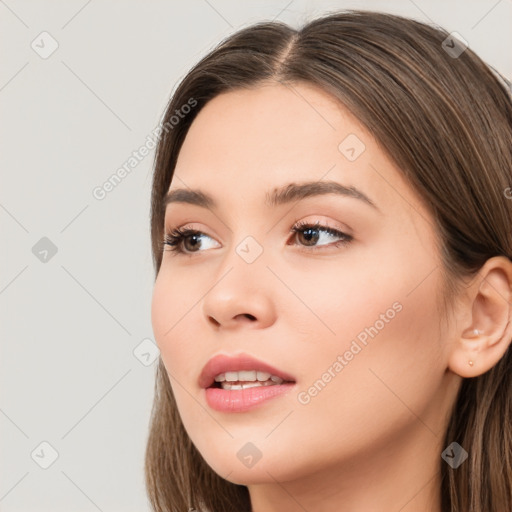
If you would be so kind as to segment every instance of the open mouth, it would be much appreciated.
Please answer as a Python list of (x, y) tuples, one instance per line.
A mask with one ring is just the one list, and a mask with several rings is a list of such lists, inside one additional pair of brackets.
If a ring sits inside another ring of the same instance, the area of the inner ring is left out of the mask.
[[(228, 371), (221, 372), (228, 366), (213, 368), (203, 375), (203, 386), (206, 392), (205, 399), (209, 406), (213, 409), (223, 413), (246, 412), (271, 400), (289, 393), (296, 384), (291, 375), (272, 368), (268, 365), (260, 365), (251, 361), (242, 364), (246, 369), (233, 369), (234, 363)], [(255, 366), (259, 369), (249, 369)], [(239, 368), (241, 364), (235, 363)]]
[(259, 387), (277, 386), (285, 384), (292, 384), (296, 381), (286, 381), (277, 377), (274, 379), (270, 378), (264, 381), (229, 381), (215, 382), (208, 388), (214, 388), (226, 390), (238, 390)]

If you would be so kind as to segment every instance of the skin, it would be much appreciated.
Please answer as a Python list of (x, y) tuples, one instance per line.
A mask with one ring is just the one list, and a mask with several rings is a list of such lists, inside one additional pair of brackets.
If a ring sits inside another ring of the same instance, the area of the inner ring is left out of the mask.
[[(490, 369), (501, 358), (510, 341), (510, 263), (503, 257), (492, 258), (464, 290), (452, 317), (443, 323), (434, 299), (443, 284), (433, 218), (376, 141), (352, 115), (325, 92), (306, 84), (283, 85), (273, 83), (247, 90), (229, 92), (213, 98), (197, 115), (182, 146), (170, 188), (199, 188), (215, 197), (220, 206), (215, 210), (182, 203), (168, 204), (165, 221), (166, 230), (184, 226), (202, 231), (200, 246), (187, 243), (188, 256), (165, 250), (152, 301), (152, 326), (185, 429), (205, 460), (223, 478), (249, 487), (253, 511), (440, 512), (439, 471), (449, 413), (463, 378), (476, 376)], [(245, 352), (295, 376), (296, 389), (244, 413), (220, 413), (209, 408), (197, 380), (203, 366), (213, 355)], [(357, 187), (377, 205), (378, 210), (357, 199), (329, 194), (274, 207), (264, 205), (265, 193), (290, 182), (330, 180)], [(298, 402), (298, 393), (306, 391), (351, 347), (351, 343), (398, 303), (401, 307), (343, 368), (306, 404)], [(323, 232), (310, 249), (306, 236), (288, 232), (297, 221), (318, 222), (354, 236), (348, 245), (336, 247), (337, 238)], [(263, 253), (250, 265), (234, 249), (249, 235), (263, 248)], [(356, 134), (366, 148), (352, 163), (337, 147), (350, 134)], [(253, 443), (263, 455), (253, 467), (245, 467), (236, 454), (247, 442)], [(472, 338), (472, 329), (479, 329), (484, 333)]]

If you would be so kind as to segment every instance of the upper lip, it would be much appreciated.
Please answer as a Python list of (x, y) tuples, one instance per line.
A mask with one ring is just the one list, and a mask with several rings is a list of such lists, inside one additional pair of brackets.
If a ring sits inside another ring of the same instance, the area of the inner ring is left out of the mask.
[(218, 375), (230, 371), (254, 370), (259, 371), (266, 372), (279, 377), (285, 381), (295, 382), (294, 377), (285, 372), (274, 367), (262, 361), (258, 360), (247, 354), (239, 354), (231, 356), (222, 354), (218, 354), (211, 358), (202, 369), (198, 382), (201, 388), (209, 388), (214, 382), (214, 378)]

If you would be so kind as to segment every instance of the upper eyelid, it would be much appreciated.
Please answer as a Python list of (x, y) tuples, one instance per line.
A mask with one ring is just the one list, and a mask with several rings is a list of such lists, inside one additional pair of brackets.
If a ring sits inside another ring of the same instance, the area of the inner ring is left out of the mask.
[[(337, 231), (344, 235), (353, 237), (352, 230), (348, 227), (339, 227), (330, 225), (325, 221), (316, 220), (312, 221), (297, 220), (293, 222), (290, 228), (286, 230), (286, 234), (293, 234), (294, 228), (305, 229), (308, 227), (315, 227), (322, 231), (331, 230)], [(166, 234), (178, 230), (182, 232), (187, 232), (186, 235), (190, 235), (192, 233), (197, 233), (208, 236), (209, 238), (216, 239), (215, 237), (209, 234), (204, 229), (192, 227), (192, 223), (186, 223), (181, 226), (173, 227), (169, 229), (165, 228), (163, 233)]]
[[(327, 228), (343, 232), (344, 234), (352, 236), (353, 230), (347, 225), (338, 221), (337, 224), (341, 224), (341, 226), (335, 225), (331, 225), (336, 221), (322, 219), (322, 220), (314, 219), (316, 220), (302, 220), (300, 216), (297, 220), (293, 220), (290, 226), (286, 231), (288, 234), (292, 228), (297, 225), (310, 225), (315, 226), (317, 223), (320, 228)], [(168, 223), (164, 221), (164, 232), (169, 232), (176, 229), (183, 231), (187, 230), (192, 231), (196, 231), (211, 237), (206, 231), (201, 228), (192, 227), (193, 224), (197, 224), (197, 222), (191, 221), (189, 222), (181, 223), (174, 226), (166, 227)], [(324, 217), (320, 214), (316, 214), (320, 217)], [(228, 228), (231, 233), (233, 231)]]

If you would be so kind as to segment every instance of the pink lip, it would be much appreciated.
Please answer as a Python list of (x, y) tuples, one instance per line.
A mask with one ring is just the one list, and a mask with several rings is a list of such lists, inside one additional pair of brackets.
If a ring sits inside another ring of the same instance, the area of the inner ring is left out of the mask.
[[(199, 377), (198, 383), (201, 388), (208, 388), (214, 384), (214, 379), (218, 374), (230, 371), (250, 370), (263, 371), (279, 377), (288, 382), (295, 382), (294, 377), (285, 372), (275, 368), (268, 364), (258, 360), (246, 354), (239, 354), (235, 356), (230, 356), (222, 354), (218, 354), (210, 359), (204, 367)], [(255, 390), (260, 388), (251, 388)]]
[(206, 401), (209, 407), (220, 412), (227, 413), (240, 413), (248, 411), (272, 398), (288, 393), (296, 386), (296, 382), (284, 382), (278, 385), (261, 386), (237, 390), (225, 390), (221, 388), (210, 387), (204, 390)]

